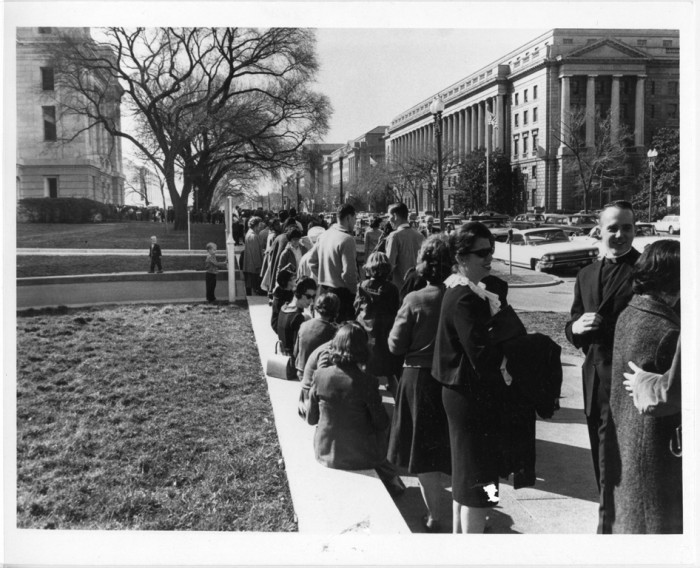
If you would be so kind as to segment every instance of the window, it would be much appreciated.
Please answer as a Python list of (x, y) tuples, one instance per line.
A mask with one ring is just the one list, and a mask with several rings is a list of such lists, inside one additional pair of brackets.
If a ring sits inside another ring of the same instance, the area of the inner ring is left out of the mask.
[(532, 136), (532, 151), (533, 155), (536, 155), (538, 150), (538, 133), (537, 131), (533, 131)]
[(533, 86), (533, 100), (536, 100), (538, 95), (538, 88), (537, 86)]
[(671, 95), (678, 95), (678, 85), (679, 85), (678, 81), (669, 81), (668, 84), (668, 94)]
[(523, 114), (523, 123), (524, 125), (528, 124), (528, 111), (524, 111)]
[(674, 103), (668, 105), (667, 117), (673, 119), (679, 118), (678, 117), (678, 105)]
[(579, 91), (579, 84), (577, 80), (575, 80), (571, 79), (571, 88), (572, 94), (577, 95), (578, 95)]
[(523, 93), (523, 98), (524, 102), (528, 102), (528, 89), (525, 89)]
[(673, 45), (673, 44), (672, 40), (663, 40), (663, 44), (662, 42), (663, 47), (672, 47)]
[(573, 39), (571, 38), (564, 38), (563, 40), (563, 44), (566, 45), (573, 45)]
[(600, 96), (603, 92), (603, 82), (599, 80), (598, 80), (594, 82), (595, 88), (595, 94)]
[(41, 34), (51, 34), (52, 32), (52, 28), (50, 27), (39, 27), (38, 29), (38, 33)]
[(44, 132), (44, 141), (55, 141), (57, 138), (55, 110), (55, 106), (43, 106), (42, 109), (43, 114)]
[(45, 192), (47, 197), (52, 198), (58, 198), (58, 177), (50, 177), (45, 179)]
[(515, 138), (513, 143), (514, 153), (514, 157), (517, 157), (519, 153), (519, 140), (516, 138)]
[(637, 46), (639, 47), (643, 47), (647, 45), (647, 40), (645, 39), (638, 39), (637, 42)]
[(515, 93), (515, 104), (516, 106), (519, 105), (519, 94), (517, 93)]
[(525, 137), (523, 139), (523, 156), (526, 156), (528, 152), (528, 139), (529, 138)]
[(519, 126), (519, 114), (516, 113), (514, 116), (514, 126), (517, 127)]
[(532, 109), (532, 121), (533, 123), (538, 121), (538, 108), (536, 107)]
[[(534, 179), (538, 178), (537, 177), (537, 168), (536, 166), (532, 166), (531, 171), (531, 177)], [(534, 137), (533, 139), (533, 146), (534, 144)]]
[(54, 91), (54, 69), (50, 67), (40, 67), (41, 72), (42, 90), (47, 91)]

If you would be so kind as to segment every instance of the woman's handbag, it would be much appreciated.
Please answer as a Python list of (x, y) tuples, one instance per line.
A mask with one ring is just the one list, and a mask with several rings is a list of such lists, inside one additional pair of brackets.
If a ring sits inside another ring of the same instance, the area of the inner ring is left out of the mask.
[(282, 351), (280, 342), (278, 340), (275, 345), (275, 353), (269, 356), (266, 363), (266, 375), (275, 378), (290, 380), (297, 380), (296, 370), (293, 362), (293, 358), (280, 352)]
[(495, 314), (487, 323), (488, 336), (492, 344), (498, 344), (527, 334), (526, 328), (514, 310), (512, 306), (508, 305)]

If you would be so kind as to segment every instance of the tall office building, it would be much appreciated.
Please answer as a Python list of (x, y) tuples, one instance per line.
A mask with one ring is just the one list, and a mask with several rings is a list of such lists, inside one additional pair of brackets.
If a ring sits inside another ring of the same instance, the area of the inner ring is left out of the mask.
[[(661, 127), (679, 127), (679, 34), (678, 30), (618, 29), (553, 29), (401, 113), (392, 120), (386, 142), (386, 153), (397, 159), (416, 153), (434, 151), (434, 118), (428, 109), (435, 95), (445, 102), (442, 133), (444, 147), (458, 162), (467, 154), (478, 149), (500, 150), (510, 157), (512, 167), (521, 169), (525, 179), (525, 201), (529, 207), (538, 206), (549, 210), (575, 211), (581, 208), (583, 198), (577, 193), (575, 166), (565, 142), (571, 135), (569, 124), (574, 116), (583, 117), (581, 134), (587, 148), (594, 144), (597, 117), (610, 116), (611, 134), (614, 139), (623, 130), (631, 134), (624, 164), (628, 185), (601, 189), (600, 196), (592, 195), (594, 207), (603, 200), (628, 197), (639, 189), (634, 179), (642, 167), (653, 136)], [(448, 182), (445, 193), (445, 207), (451, 206), (454, 193)]]
[[(16, 83), (17, 117), (17, 157), (16, 174), (17, 198), (40, 197), (85, 197), (105, 203), (124, 204), (124, 176), (122, 172), (121, 138), (112, 138), (101, 125), (88, 128), (88, 118), (67, 112), (62, 100), (65, 96), (57, 78), (53, 60), (60, 34), (67, 34), (76, 40), (97, 46), (91, 36), (89, 28), (40, 28), (17, 28), (17, 79)], [(104, 89), (105, 98), (103, 104), (112, 111), (111, 117), (119, 126), (122, 88), (116, 82), (94, 75), (89, 79)]]

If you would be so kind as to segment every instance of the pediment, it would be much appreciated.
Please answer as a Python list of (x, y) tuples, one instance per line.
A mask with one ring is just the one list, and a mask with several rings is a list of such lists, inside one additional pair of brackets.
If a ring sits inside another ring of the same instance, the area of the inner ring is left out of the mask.
[(567, 59), (650, 59), (648, 54), (624, 43), (610, 38), (606, 38), (592, 43), (570, 53), (564, 57)]

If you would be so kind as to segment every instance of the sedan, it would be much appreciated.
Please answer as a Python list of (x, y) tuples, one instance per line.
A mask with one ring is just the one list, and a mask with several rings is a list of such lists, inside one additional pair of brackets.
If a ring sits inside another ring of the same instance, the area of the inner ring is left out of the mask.
[[(633, 241), (633, 247), (640, 252), (643, 252), (646, 247), (653, 242), (669, 238), (659, 234), (656, 229), (653, 223), (636, 222), (635, 227), (635, 237)], [(594, 227), (587, 236), (583, 236), (573, 237), (573, 241), (583, 245), (594, 246), (599, 249), (601, 238), (600, 227)]]
[(535, 213), (526, 213), (517, 215), (512, 219), (511, 224), (512, 228), (517, 229), (526, 229), (530, 228), (539, 227), (545, 220), (544, 215)]
[(496, 237), (495, 248), (493, 257), (504, 262), (538, 271), (544, 271), (556, 268), (575, 267), (585, 266), (593, 262), (598, 256), (598, 248), (571, 241), (562, 229), (556, 228), (534, 228), (536, 229), (514, 230), (509, 242), (507, 235)]
[(678, 234), (680, 233), (680, 215), (667, 215), (655, 223), (655, 227), (657, 231), (662, 232), (667, 232), (671, 235)]

